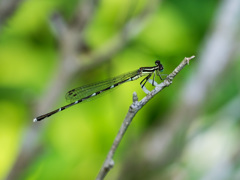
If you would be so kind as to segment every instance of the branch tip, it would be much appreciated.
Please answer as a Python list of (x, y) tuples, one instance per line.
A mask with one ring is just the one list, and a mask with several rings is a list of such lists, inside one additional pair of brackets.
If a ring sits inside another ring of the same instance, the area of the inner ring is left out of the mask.
[[(135, 91), (133, 94), (133, 103), (130, 105), (129, 110), (125, 118), (117, 135), (108, 154), (103, 166), (102, 167), (97, 177), (97, 180), (103, 179), (114, 165), (113, 157), (116, 150), (124, 135), (132, 120), (139, 110), (152, 98), (166, 87), (170, 85), (175, 76), (184, 68), (188, 62), (196, 56), (192, 56), (190, 57), (185, 57), (179, 65), (175, 68), (171, 74), (169, 74), (167, 78), (153, 90), (148, 92), (147, 93), (147, 94), (142, 100), (138, 101), (137, 93)], [(145, 93), (146, 89), (143, 89)]]
[(196, 57), (194, 55), (190, 57), (189, 58), (185, 57), (186, 60), (188, 65), (189, 65), (190, 60)]
[(133, 102), (137, 102), (138, 101), (138, 97), (136, 92), (134, 92), (133, 95)]

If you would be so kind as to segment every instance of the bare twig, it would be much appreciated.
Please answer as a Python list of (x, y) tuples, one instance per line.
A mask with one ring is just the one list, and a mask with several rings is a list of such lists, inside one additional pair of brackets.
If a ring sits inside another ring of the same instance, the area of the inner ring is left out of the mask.
[(5, 20), (12, 15), (18, 7), (22, 0), (1, 0), (0, 3), (0, 27), (1, 29), (1, 25), (5, 22), (3, 21), (7, 21)]
[(98, 180), (102, 180), (107, 174), (114, 165), (113, 157), (117, 148), (123, 137), (128, 127), (132, 121), (132, 120), (138, 111), (151, 99), (162, 90), (166, 87), (168, 87), (172, 82), (175, 76), (188, 64), (190, 60), (194, 58), (196, 56), (193, 56), (188, 58), (184, 58), (184, 59), (176, 69), (170, 74), (169, 74), (167, 78), (153, 90), (139, 102), (137, 100), (137, 96), (135, 92), (133, 95), (133, 102), (129, 109), (129, 110), (125, 118), (117, 135), (110, 150), (104, 163), (96, 179)]
[(122, 28), (112, 37), (107, 41), (100, 47), (97, 49), (93, 51), (86, 57), (87, 56), (81, 56), (80, 54), (80, 58), (83, 60), (80, 62), (82, 66), (79, 66), (79, 68), (77, 72), (81, 73), (88, 70), (98, 67), (101, 64), (105, 62), (109, 61), (109, 59), (119, 52), (132, 40), (138, 35), (142, 32), (143, 29), (147, 26), (152, 14), (155, 12), (156, 7), (158, 7), (159, 3), (159, 1), (153, 0), (151, 0), (146, 6), (144, 10), (137, 16), (133, 18), (126, 22)]
[(92, 17), (93, 17), (95, 12), (95, 8), (98, 7), (99, 0), (88, 0), (84, 1), (79, 1), (79, 4), (76, 11), (74, 16), (70, 24), (71, 28), (76, 30), (77, 31), (82, 31), (83, 27), (87, 27), (86, 26), (90, 21)]
[[(42, 97), (38, 102), (33, 110), (33, 114), (37, 114), (48, 110), (57, 100), (59, 96), (65, 88), (76, 72), (79, 68), (79, 64), (77, 64), (79, 52), (77, 50), (81, 40), (81, 34), (80, 30), (70, 26), (63, 18), (60, 14), (55, 13), (51, 20), (52, 26), (55, 30), (56, 36), (58, 39), (60, 46), (60, 58), (59, 65), (44, 93)], [(20, 175), (38, 155), (41, 154), (40, 152), (44, 147), (39, 140), (44, 129), (44, 127), (40, 125), (35, 125), (31, 124), (25, 131), (23, 137), (22, 143), (20, 148), (19, 153), (6, 179), (10, 180), (15, 179), (19, 179)], [(87, 24), (86, 20), (85, 23), (81, 23), (82, 25), (81, 30), (82, 32)], [(89, 1), (84, 1), (87, 3), (89, 2), (90, 4), (95, 5)], [(96, 9), (94, 7), (90, 9), (93, 11)], [(94, 15), (94, 12), (90, 13)]]
[[(139, 179), (137, 178), (150, 175), (153, 176), (154, 169), (158, 172), (179, 157), (184, 146), (185, 135), (187, 129), (199, 114), (202, 106), (209, 94), (209, 90), (212, 86), (226, 69), (226, 68), (234, 58), (233, 59), (239, 28), (239, 23), (240, 1), (236, 0), (225, 0), (220, 4), (221, 6), (217, 12), (213, 27), (211, 28), (210, 33), (206, 36), (206, 40), (200, 55), (197, 68), (194, 73), (185, 84), (183, 89), (180, 95), (180, 99), (175, 103), (173, 108), (168, 112), (170, 112), (161, 122), (161, 124), (157, 125), (145, 134), (143, 140), (137, 144), (139, 154), (136, 155), (142, 157), (142, 158), (140, 163), (133, 158), (129, 164), (129, 161), (124, 163), (122, 172), (121, 173), (124, 177), (124, 179)], [(156, 179), (161, 179), (158, 173)]]

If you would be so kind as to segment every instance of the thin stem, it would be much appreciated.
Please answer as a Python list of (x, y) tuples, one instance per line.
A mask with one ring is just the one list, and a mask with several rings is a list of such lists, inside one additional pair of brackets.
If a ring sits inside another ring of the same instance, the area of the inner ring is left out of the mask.
[(188, 58), (185, 57), (183, 61), (177, 66), (171, 74), (169, 74), (167, 78), (153, 90), (148, 94), (140, 101), (137, 101), (137, 96), (135, 92), (133, 95), (133, 102), (129, 108), (129, 110), (124, 120), (116, 137), (111, 148), (103, 165), (96, 179), (97, 180), (102, 180), (113, 167), (114, 165), (113, 157), (117, 148), (119, 145), (128, 127), (132, 121), (132, 120), (138, 111), (151, 99), (162, 90), (166, 87), (168, 87), (172, 82), (175, 76), (188, 64), (190, 60), (194, 58), (196, 56), (192, 56)]

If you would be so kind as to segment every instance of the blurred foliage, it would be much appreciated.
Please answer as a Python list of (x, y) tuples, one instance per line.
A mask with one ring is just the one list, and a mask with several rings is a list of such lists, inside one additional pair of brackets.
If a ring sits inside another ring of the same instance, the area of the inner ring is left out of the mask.
[[(67, 20), (71, 19), (79, 0), (68, 1), (64, 0), (25, 0), (14, 14), (4, 25), (0, 31), (0, 112), (1, 116), (0, 129), (0, 178), (4, 178), (10, 169), (19, 151), (22, 135), (36, 114), (32, 114), (32, 105), (44, 92), (54, 73), (59, 61), (59, 50), (58, 43), (49, 25), (49, 17), (53, 12), (60, 11)], [(140, 99), (144, 96), (138, 81), (123, 85), (110, 93), (93, 101), (81, 104), (57, 115), (46, 121), (48, 125), (41, 138), (41, 142), (45, 144), (44, 152), (37, 157), (27, 171), (22, 174), (22, 179), (94, 179), (99, 171), (102, 164), (131, 102), (133, 91), (137, 92)], [(122, 50), (107, 63), (103, 64), (97, 68), (86, 73), (72, 82), (68, 89), (91, 82), (96, 81), (136, 69), (142, 66), (153, 66), (156, 59), (160, 59), (165, 68), (164, 73), (169, 73), (186, 56), (197, 55), (205, 34), (209, 29), (219, 1), (170, 0), (161, 2), (149, 20), (147, 27)], [(109, 0), (101, 0), (99, 5), (85, 33), (85, 39), (92, 50), (100, 47), (123, 27), (126, 21), (139, 15), (149, 1), (143, 0), (136, 1), (120, 0), (115, 1)], [(171, 87), (161, 93), (150, 102), (135, 118), (120, 146), (116, 155), (116, 166), (106, 179), (114, 179), (119, 171), (125, 152), (134, 140), (139, 138), (141, 133), (151, 127), (159, 117), (165, 115), (178, 97), (181, 85), (191, 73), (190, 68), (186, 68), (175, 80)], [(240, 87), (234, 82), (238, 81), (239, 73), (232, 75), (231, 80), (227, 77), (223, 77), (219, 84), (220, 88), (214, 96), (213, 101), (205, 106), (205, 114), (215, 114), (227, 101), (238, 93)], [(182, 162), (174, 165), (169, 169), (184, 168), (188, 169), (191, 179), (197, 179), (203, 171)], [(63, 94), (56, 107), (65, 104)], [(239, 72), (239, 65), (233, 67), (235, 72)], [(134, 11), (128, 11), (134, 6)]]

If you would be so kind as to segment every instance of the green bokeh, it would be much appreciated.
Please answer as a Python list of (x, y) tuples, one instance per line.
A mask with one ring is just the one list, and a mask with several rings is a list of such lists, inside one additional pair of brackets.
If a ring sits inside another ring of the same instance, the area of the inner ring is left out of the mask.
[[(49, 18), (52, 13), (57, 11), (61, 12), (66, 20), (71, 19), (78, 1), (55, 0), (49, 1), (26, 0), (22, 3), (12, 17), (7, 20), (0, 30), (0, 142), (0, 178), (5, 178), (21, 148), (22, 136), (36, 114), (32, 114), (32, 106), (45, 92), (59, 63), (60, 49), (49, 23)], [(139, 85), (140, 80), (123, 85), (115, 90), (93, 101), (80, 104), (50, 118), (42, 135), (39, 143), (43, 143), (45, 148), (26, 171), (22, 173), (22, 179), (94, 179), (98, 172), (114, 139), (132, 101), (132, 93), (136, 91), (140, 100), (144, 95)], [(208, 30), (218, 2), (214, 1), (194, 1), (186, 0), (182, 1), (172, 0), (162, 2), (152, 14), (146, 27), (140, 34), (133, 39), (107, 63), (102, 64), (95, 69), (86, 72), (81, 76), (69, 82), (67, 89), (113, 76), (136, 69), (142, 66), (153, 66), (156, 59), (160, 59), (164, 65), (166, 74), (171, 72), (176, 65), (186, 56), (198, 54), (198, 49), (202, 42), (205, 34)], [(102, 0), (99, 5), (85, 33), (85, 39), (91, 49), (94, 50), (100, 47), (113, 36), (120, 31), (126, 21), (138, 15), (148, 2), (144, 1), (132, 2), (136, 6), (129, 16), (128, 11), (133, 5), (126, 0), (122, 1)], [(173, 103), (173, 99), (178, 97), (181, 85), (187, 78), (189, 72), (184, 72), (176, 78), (171, 88), (165, 90), (151, 101), (136, 117), (117, 151), (116, 158), (118, 164), (109, 175), (108, 179), (115, 178), (121, 165), (121, 161), (133, 139), (137, 139), (156, 121), (157, 117), (165, 115)], [(230, 85), (224, 84), (227, 96), (216, 95), (216, 99), (206, 107), (206, 111), (211, 113), (222, 106), (226, 99), (237, 94), (237, 86), (229, 88)], [(64, 93), (62, 95), (54, 108), (65, 104), (64, 99)], [(198, 10), (193, 10), (198, 6)]]

